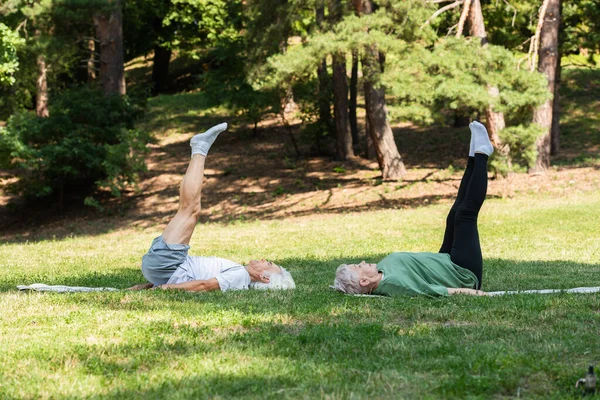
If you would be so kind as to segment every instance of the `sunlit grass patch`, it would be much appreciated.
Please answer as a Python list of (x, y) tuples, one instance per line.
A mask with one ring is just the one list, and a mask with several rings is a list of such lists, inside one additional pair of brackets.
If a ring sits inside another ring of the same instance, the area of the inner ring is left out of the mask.
[[(292, 398), (503, 397), (568, 397), (576, 395), (572, 385), (599, 356), (600, 295), (520, 295), (497, 298), (457, 297), (436, 299), (418, 298), (369, 298), (345, 296), (329, 289), (336, 266), (345, 261), (377, 261), (393, 250), (438, 251), (448, 204), (413, 209), (365, 212), (271, 221), (200, 224), (192, 241), (191, 255), (216, 255), (244, 262), (262, 256), (290, 268), (298, 288), (289, 292), (236, 292), (199, 294), (161, 291), (64, 294), (16, 292), (15, 284), (38, 282), (73, 285), (126, 287), (142, 280), (138, 261), (159, 231), (129, 231), (33, 242), (0, 245), (0, 352), (1, 398), (203, 398), (207, 397)], [(560, 288), (600, 285), (600, 243), (597, 238), (600, 216), (597, 190), (565, 197), (532, 196), (515, 199), (488, 199), (479, 220), (485, 264), (484, 285), (485, 290)]]

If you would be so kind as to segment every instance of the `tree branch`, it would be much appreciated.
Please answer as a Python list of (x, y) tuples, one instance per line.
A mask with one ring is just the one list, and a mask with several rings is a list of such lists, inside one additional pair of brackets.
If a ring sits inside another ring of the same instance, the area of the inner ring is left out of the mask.
[(536, 30), (535, 35), (532, 40), (530, 48), (530, 54), (532, 51), (532, 55), (530, 67), (530, 71), (534, 71), (537, 66), (537, 61), (539, 49), (539, 39), (544, 22), (546, 11), (549, 1), (550, 0), (544, 0), (540, 10), (537, 27)]
[(517, 13), (517, 9), (513, 6), (506, 0), (503, 0), (505, 4), (514, 10), (514, 12), (513, 17), (511, 22), (511, 26), (514, 27), (516, 17)]
[(445, 6), (436, 11), (419, 29), (423, 28), (431, 22), (431, 21), (444, 12), (453, 8), (457, 7), (462, 4), (465, 0), (458, 0), (453, 3)]
[[(48, 70), (52, 67), (53, 64), (61, 60), (64, 55), (68, 52), (68, 49), (58, 54), (53, 60), (49, 61), (48, 61), (46, 65)], [(83, 41), (85, 39), (81, 38), (74, 42), (74, 44), (77, 44)]]
[(446, 37), (447, 36), (449, 36), (452, 32), (452, 31), (458, 27), (458, 23), (452, 26), (448, 29)]
[(15, 30), (16, 32), (20, 32), (19, 31), (22, 27), (26, 27), (26, 25), (28, 20), (27, 18), (25, 19), (19, 24)]
[(462, 36), (462, 33), (464, 28), (464, 24), (466, 20), (469, 13), (470, 8), (471, 0), (465, 0), (464, 5), (464, 7), (459, 20), (458, 25), (457, 31), (455, 35), (457, 39), (458, 38)]

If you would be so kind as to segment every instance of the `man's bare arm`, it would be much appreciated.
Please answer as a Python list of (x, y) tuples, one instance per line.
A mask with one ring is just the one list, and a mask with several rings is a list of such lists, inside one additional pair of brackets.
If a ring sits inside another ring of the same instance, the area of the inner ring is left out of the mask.
[(463, 294), (477, 296), (487, 296), (487, 293), (483, 291), (479, 290), (463, 288), (447, 288), (449, 296), (450, 295), (459, 294)]
[(154, 286), (153, 284), (148, 282), (148, 283), (139, 284), (131, 287), (129, 288), (126, 289), (128, 290), (143, 290), (152, 288)]
[(202, 292), (219, 290), (220, 286), (216, 278), (212, 278), (207, 280), (197, 280), (175, 284), (166, 284), (159, 286), (162, 289), (174, 289), (195, 292)]

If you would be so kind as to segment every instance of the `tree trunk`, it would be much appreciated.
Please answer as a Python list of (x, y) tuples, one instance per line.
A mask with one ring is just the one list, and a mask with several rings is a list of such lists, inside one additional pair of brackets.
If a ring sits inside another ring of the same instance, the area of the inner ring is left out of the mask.
[(329, 79), (330, 79), (327, 70), (327, 64), (324, 58), (319, 64), (317, 69), (318, 83), (318, 96), (319, 116), (319, 120), (322, 125), (329, 131), (329, 127), (331, 120), (330, 90)]
[(281, 99), (279, 115), (283, 123), (291, 143), (294, 149), (296, 157), (300, 157), (301, 154), (296, 140), (293, 133), (292, 129), (286, 117), (286, 106), (287, 108), (286, 98)]
[(562, 70), (561, 65), (561, 57), (559, 51), (559, 55), (557, 58), (557, 67), (552, 112), (553, 112), (551, 130), (551, 155), (555, 155), (559, 152), (560, 148), (560, 98), (561, 74)]
[[(329, 83), (329, 76), (327, 70), (327, 60), (325, 57), (319, 64), (317, 69), (318, 85), (318, 97), (319, 117), (319, 121), (322, 127), (324, 127), (328, 133), (330, 133), (331, 115), (331, 110), (330, 97), (331, 89)], [(325, 10), (324, 3), (322, 0), (317, 3), (316, 12), (316, 18), (317, 28), (321, 31), (325, 18)]]
[[(348, 86), (346, 68), (346, 55), (342, 52), (332, 54), (332, 78), (334, 102), (334, 113), (336, 136), (336, 159), (344, 161), (354, 157), (353, 144), (350, 128), (348, 97)], [(329, 5), (330, 25), (333, 26), (341, 21), (343, 17), (343, 8), (341, 0), (330, 0), (328, 4)]]
[(457, 27), (456, 38), (457, 38), (461, 37), (463, 33), (464, 25), (469, 15), (471, 10), (470, 11), (471, 0), (464, 0), (463, 5), (463, 9), (461, 13)]
[(360, 142), (359, 135), (357, 120), (357, 100), (358, 66), (358, 54), (355, 50), (352, 53), (352, 66), (349, 92), (350, 90), (349, 111), (349, 120), (352, 139), (354, 147), (358, 146)]
[[(559, 24), (558, 41), (558, 48), (557, 65), (553, 103), (553, 111), (551, 131), (551, 155), (556, 155), (560, 149), (560, 93), (562, 69), (561, 65), (562, 53), (562, 38), (564, 38), (564, 28), (563, 24)], [(562, 0), (559, 7), (559, 15), (562, 22)]]
[(122, 21), (121, 0), (108, 0), (108, 3), (112, 5), (113, 9), (107, 14), (96, 14), (93, 18), (100, 44), (100, 75), (104, 94), (107, 95), (117, 93), (123, 96), (126, 92), (124, 69), (123, 34), (122, 27)]
[[(367, 46), (362, 60), (366, 111), (369, 129), (369, 134), (373, 142), (375, 149), (379, 166), (382, 172), (383, 179), (390, 180), (397, 180), (402, 178), (407, 172), (393, 137), (393, 133), (387, 117), (387, 109), (385, 99), (385, 88), (380, 84), (381, 66), (380, 62), (382, 58), (377, 48), (374, 46)], [(354, 3), (358, 14), (371, 14), (373, 11), (371, 0), (355, 0)]]
[(157, 95), (164, 92), (166, 90), (168, 82), (168, 75), (170, 60), (172, 52), (171, 49), (156, 44), (154, 47), (152, 78), (153, 84), (152, 94)]
[(390, 180), (397, 180), (402, 178), (406, 174), (406, 170), (401, 155), (399, 154), (387, 116), (388, 113), (385, 100), (385, 88), (379, 84), (380, 67), (378, 57), (378, 52), (374, 47), (370, 47), (366, 51), (362, 61), (363, 65), (366, 112), (369, 123), (369, 134), (373, 142), (378, 162), (382, 173), (383, 179)]
[(352, 137), (349, 126), (348, 107), (348, 90), (346, 70), (346, 57), (342, 54), (333, 54), (333, 81), (334, 103), (334, 111), (336, 130), (336, 156), (338, 160), (347, 160), (354, 157), (352, 142)]
[[(502, 142), (499, 136), (499, 132), (506, 127), (505, 120), (503, 113), (494, 111), (492, 105), (488, 105), (485, 110), (488, 133), (491, 141), (496, 147), (501, 155), (507, 158), (507, 162), (510, 164), (510, 148)], [(469, 32), (470, 36), (480, 38), (481, 45), (485, 47), (488, 43), (484, 20), (482, 12), (480, 0), (471, 0), (468, 14)], [(492, 85), (487, 85), (486, 87), (489, 94), (493, 99), (499, 97), (499, 91), (497, 87)]]
[(551, 130), (553, 119), (553, 101), (555, 90), (555, 81), (557, 69), (558, 47), (558, 35), (560, 23), (560, 0), (549, 0), (544, 15), (539, 16), (543, 19), (543, 24), (541, 28), (539, 40), (538, 63), (538, 71), (542, 73), (546, 76), (548, 83), (548, 89), (552, 96), (540, 106), (534, 110), (533, 122), (539, 124), (545, 132), (538, 138), (536, 143), (538, 154), (535, 166), (529, 171), (532, 173), (543, 173), (550, 167), (551, 141)]
[(45, 118), (49, 116), (48, 103), (47, 71), (47, 67), (45, 57), (42, 53), (37, 58), (38, 77), (36, 83), (36, 116)]
[(366, 147), (366, 158), (370, 160), (375, 160), (377, 155), (374, 146), (373, 141), (370, 135), (370, 129), (368, 119), (367, 117), (365, 120), (365, 125)]
[(468, 12), (468, 16), (469, 32), (470, 36), (480, 38), (481, 42), (480, 41), (481, 46), (485, 46), (488, 43), (484, 20), (481, 7), (480, 0), (471, 0), (470, 6)]

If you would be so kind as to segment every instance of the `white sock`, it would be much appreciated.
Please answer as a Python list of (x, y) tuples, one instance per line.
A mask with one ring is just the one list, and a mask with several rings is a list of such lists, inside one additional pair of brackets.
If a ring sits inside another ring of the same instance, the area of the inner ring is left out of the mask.
[(190, 145), (192, 149), (192, 156), (196, 154), (200, 154), (206, 156), (211, 146), (216, 139), (218, 135), (222, 132), (227, 129), (227, 123), (222, 123), (211, 128), (204, 133), (195, 135), (190, 141)]
[(472, 132), (471, 131), (470, 144), (469, 153), (469, 157), (474, 157), (475, 152), (474, 147), (474, 136)]
[(472, 136), (473, 149), (474, 153), (481, 153), (490, 156), (494, 150), (492, 144), (489, 139), (488, 133), (484, 125), (477, 121), (474, 121), (469, 124)]

